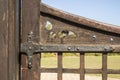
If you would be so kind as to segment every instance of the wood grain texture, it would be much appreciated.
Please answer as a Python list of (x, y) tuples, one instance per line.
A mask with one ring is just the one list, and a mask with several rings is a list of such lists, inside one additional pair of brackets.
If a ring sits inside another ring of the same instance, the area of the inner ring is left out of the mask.
[[(114, 49), (114, 50), (110, 52), (120, 52), (120, 27), (118, 26), (108, 24), (90, 19), (80, 16), (76, 16), (76, 15), (65, 12), (58, 9), (56, 9), (45, 4), (41, 4), (41, 11), (40, 9), (41, 14), (41, 18), (40, 25), (41, 25), (40, 32), (40, 44), (44, 46), (49, 45), (69, 45), (76, 46), (74, 45), (82, 46), (80, 45), (94, 46), (92, 47), (99, 45), (103, 46), (108, 45)], [(52, 28), (51, 30), (47, 30), (45, 27), (47, 22), (50, 22), (52, 24)], [(58, 33), (60, 32), (66, 32), (66, 36), (65, 37), (61, 39)], [(77, 36), (73, 36), (75, 37), (69, 35), (69, 32), (72, 32)]]
[(19, 62), (18, 58), (19, 52), (19, 23), (18, 12), (17, 14), (18, 10), (18, 0), (11, 0), (13, 1), (9, 0), (10, 1), (6, 0), (0, 0), (0, 66), (1, 64), (0, 69), (0, 80), (18, 80), (19, 76)]
[(6, 0), (0, 0), (0, 80), (8, 80), (8, 73), (7, 75), (8, 71), (8, 11), (7, 13), (8, 9), (7, 7), (8, 5), (8, 1)]
[[(22, 0), (21, 7), (21, 35), (22, 33), (21, 37), (21, 41), (22, 43), (27, 42), (28, 32), (29, 34), (32, 30), (33, 31), (35, 36), (38, 36), (39, 34), (39, 27), (40, 11), (40, 0)], [(40, 58), (40, 54), (35, 54), (33, 57), (33, 63), (31, 71), (29, 68), (28, 70), (28, 66), (27, 57), (26, 55), (21, 55), (21, 67), (22, 65), (21, 70), (22, 74), (21, 76), (21, 80), (40, 80), (39, 64)], [(39, 40), (40, 39), (36, 39), (35, 41), (34, 39), (34, 42), (38, 42)], [(25, 75), (27, 76), (24, 76)]]
[(53, 15), (60, 18), (64, 19), (68, 21), (75, 22), (77, 24), (81, 24), (86, 26), (90, 26), (88, 27), (91, 28), (89, 27), (94, 28), (101, 30), (110, 32), (120, 34), (120, 27), (118, 26), (107, 24), (103, 22), (101, 22), (94, 20), (90, 19), (80, 16), (79, 16), (72, 14), (69, 13), (55, 8), (47, 5), (45, 4), (41, 4), (41, 10), (40, 11), (48, 14)]
[(20, 38), (19, 33), (19, 28), (20, 30), (19, 25), (19, 0), (11, 0), (13, 1), (9, 0), (8, 9), (8, 14), (9, 12), (8, 17), (9, 17), (8, 20), (8, 46), (9, 44), (8, 49), (9, 55), (8, 53), (9, 57), (8, 61), (9, 67), (8, 65), (9, 73), (8, 71), (9, 77), (8, 75), (9, 80), (18, 80), (19, 78), (19, 36)]

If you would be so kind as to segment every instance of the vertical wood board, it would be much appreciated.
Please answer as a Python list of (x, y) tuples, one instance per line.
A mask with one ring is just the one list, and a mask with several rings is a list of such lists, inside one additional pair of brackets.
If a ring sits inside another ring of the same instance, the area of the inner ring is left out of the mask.
[[(22, 43), (27, 42), (28, 35), (31, 31), (34, 32), (34, 35), (37, 36), (39, 35), (39, 27), (40, 11), (40, 0), (22, 0), (21, 7), (21, 33), (22, 33), (21, 37), (21, 41)], [(21, 70), (21, 75), (22, 73), (21, 78), (21, 80), (40, 80), (39, 65), (40, 54), (36, 54), (38, 55), (34, 55), (33, 58), (33, 63), (32, 68), (30, 71), (28, 68), (27, 56), (25, 55), (21, 55), (21, 60), (22, 58), (21, 63), (21, 67), (22, 65)], [(39, 38), (33, 41), (38, 43), (39, 39)], [(29, 76), (24, 76), (24, 75), (28, 75)]]

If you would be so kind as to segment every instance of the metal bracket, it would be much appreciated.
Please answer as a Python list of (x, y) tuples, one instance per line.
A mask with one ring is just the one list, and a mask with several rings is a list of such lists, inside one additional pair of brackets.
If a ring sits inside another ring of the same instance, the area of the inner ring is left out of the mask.
[(21, 48), (22, 52), (25, 52), (27, 56), (28, 62), (28, 68), (31, 69), (32, 67), (32, 60), (33, 62), (32, 58), (35, 52), (35, 46), (33, 42), (34, 36), (32, 31), (28, 34), (28, 38), (27, 42), (22, 45), (21, 46), (22, 50)]

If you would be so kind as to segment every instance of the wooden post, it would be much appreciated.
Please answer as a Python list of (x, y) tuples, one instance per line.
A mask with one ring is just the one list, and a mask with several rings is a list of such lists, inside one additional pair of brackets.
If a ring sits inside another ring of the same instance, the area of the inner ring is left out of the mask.
[(102, 80), (107, 80), (107, 53), (103, 52), (105, 53), (102, 53)]
[(19, 3), (18, 5), (19, 1), (20, 0), (0, 0), (0, 80), (18, 80), (19, 78), (19, 55), (18, 57), (19, 53), (19, 16), (18, 18), (19, 12), (19, 7), (18, 9)]
[(80, 80), (84, 80), (85, 78), (85, 53), (80, 53)]
[(62, 55), (63, 53), (62, 52), (58, 52), (58, 73), (57, 80), (62, 80)]
[[(39, 26), (40, 12), (40, 0), (22, 0), (21, 7), (21, 29), (22, 27), (21, 34), (22, 32), (21, 39), (21, 43), (27, 42), (28, 34), (32, 31), (35, 37), (39, 37)], [(27, 56), (25, 55), (21, 55), (21, 75), (22, 73), (21, 77), (21, 80), (40, 80), (40, 65), (39, 67), (40, 63), (39, 64), (40, 60), (40, 54), (37, 54), (33, 55), (33, 62), (32, 69), (28, 69), (28, 63)], [(39, 38), (37, 40), (37, 38), (33, 41), (37, 43), (39, 42)]]

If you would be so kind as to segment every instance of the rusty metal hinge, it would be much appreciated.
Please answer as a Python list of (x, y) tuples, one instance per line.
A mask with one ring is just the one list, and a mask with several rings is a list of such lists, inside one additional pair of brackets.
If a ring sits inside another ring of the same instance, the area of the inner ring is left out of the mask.
[(66, 45), (62, 44), (58, 45), (47, 45), (45, 46), (44, 44), (44, 46), (37, 43), (34, 43), (34, 40), (35, 36), (33, 32), (31, 31), (28, 35), (28, 39), (26, 43), (21, 44), (21, 52), (23, 52), (27, 55), (28, 61), (28, 68), (31, 69), (32, 67), (32, 58), (35, 53), (42, 52), (112, 52), (114, 50), (111, 46), (107, 45), (94, 45), (90, 46), (84, 45)]
[(21, 44), (21, 52), (23, 52), (27, 55), (28, 63), (28, 68), (31, 69), (32, 67), (32, 60), (33, 62), (32, 58), (34, 54), (36, 49), (36, 45), (34, 43), (34, 35), (32, 31), (28, 34), (28, 39), (26, 43)]

